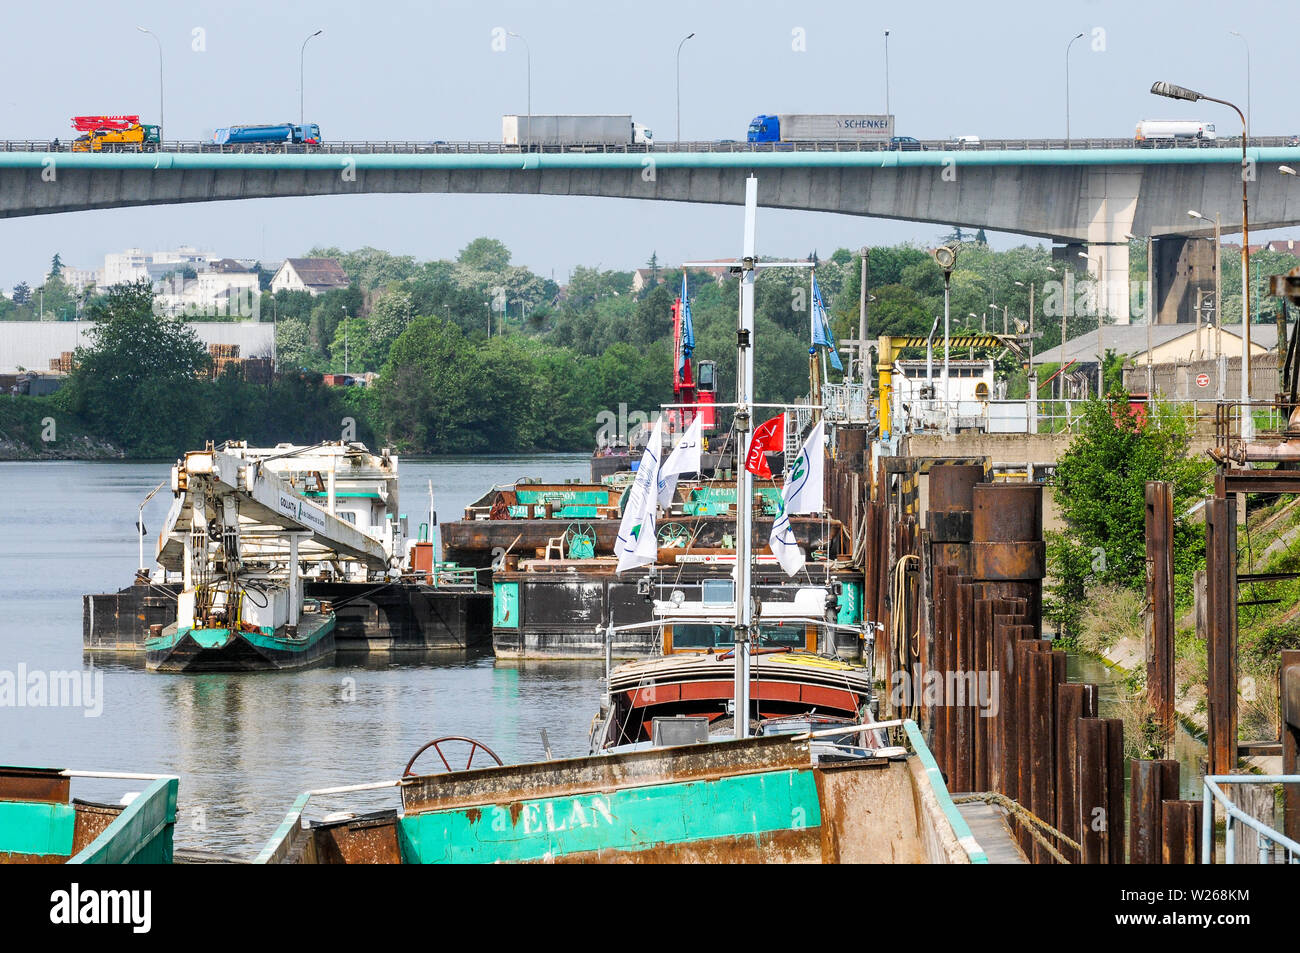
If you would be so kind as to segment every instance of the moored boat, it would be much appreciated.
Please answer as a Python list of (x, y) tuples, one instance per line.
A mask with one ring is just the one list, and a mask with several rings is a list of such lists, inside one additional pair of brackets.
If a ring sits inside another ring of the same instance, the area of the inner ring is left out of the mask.
[[(0, 766), (0, 864), (155, 864), (172, 862), (178, 779), (174, 776)], [(143, 790), (125, 795), (119, 803), (99, 803), (71, 796), (73, 779), (145, 782)]]
[[(530, 764), (485, 767), (304, 793), (256, 859), (260, 863), (318, 864), (379, 863), (655, 863), (660, 862), (985, 863), (986, 856), (955, 807), (914, 723), (902, 723), (905, 745), (878, 744), (883, 726), (840, 726), (824, 731), (661, 747)], [(382, 789), (399, 791), (401, 808), (335, 813), (316, 821), (307, 817), (312, 803)]]
[[(198, 625), (191, 614), (188, 624), (173, 623), (145, 641), (146, 667), (153, 671), (178, 673), (189, 672), (242, 672), (304, 667), (334, 657), (336, 616), (320, 603), (305, 599), (297, 625), (282, 621), (278, 624), (259, 625), (256, 620), (245, 619), (233, 625)], [(264, 594), (274, 597), (276, 590), (266, 590)]]
[[(174, 623), (153, 625), (144, 645), (148, 670), (179, 673), (260, 671), (303, 667), (334, 657), (336, 617), (329, 603), (304, 600), (303, 564), (312, 566), (314, 572), (344, 579), (397, 574), (403, 532), (391, 519), (381, 518), (396, 498), (394, 464), (386, 454), (377, 462), (361, 447), (285, 448), (278, 454), (233, 443), (189, 453), (172, 468), (171, 486), (176, 497), (159, 540), (157, 560), (164, 568), (180, 570), (182, 586), (177, 596)], [(352, 502), (345, 509), (340, 500), (339, 469), (355, 470), (347, 484)], [(309, 450), (328, 460), (328, 475), (301, 468), (317, 465)]]

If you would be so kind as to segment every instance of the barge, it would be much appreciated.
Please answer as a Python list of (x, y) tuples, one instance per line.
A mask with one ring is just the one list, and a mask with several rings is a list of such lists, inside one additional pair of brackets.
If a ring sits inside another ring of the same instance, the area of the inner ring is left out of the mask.
[[(173, 834), (176, 818), (179, 779), (174, 776), (7, 766), (0, 766), (0, 864), (170, 864), (173, 859)], [(71, 787), (73, 779), (129, 781), (143, 789), (124, 795), (119, 802), (105, 803), (73, 797)]]

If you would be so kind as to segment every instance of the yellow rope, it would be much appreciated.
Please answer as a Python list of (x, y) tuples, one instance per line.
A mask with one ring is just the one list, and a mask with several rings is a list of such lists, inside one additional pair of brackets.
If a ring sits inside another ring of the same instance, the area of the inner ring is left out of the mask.
[(1081, 855), (1082, 851), (1080, 844), (1069, 838), (1057, 829), (1044, 821), (1015, 801), (997, 792), (981, 792), (969, 794), (956, 795), (951, 798), (955, 804), (978, 802), (994, 804), (1003, 808), (1025, 826), (1028, 833), (1059, 863), (1066, 864), (1070, 863), (1047, 839), (1041, 831), (1056, 839)]

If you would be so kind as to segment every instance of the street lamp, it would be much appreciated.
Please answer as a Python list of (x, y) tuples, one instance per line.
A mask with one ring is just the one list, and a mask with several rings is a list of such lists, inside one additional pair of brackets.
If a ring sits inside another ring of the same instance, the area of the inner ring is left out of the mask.
[(676, 64), (676, 141), (680, 143), (680, 56), (682, 48), (685, 42), (697, 35), (693, 32), (681, 40), (677, 49)]
[(507, 32), (508, 36), (520, 39), (524, 43), (526, 51), (527, 87), (527, 105), (528, 121), (527, 132), (530, 150), (531, 148), (531, 120), (532, 116), (531, 109), (531, 53), (529, 45), (526, 39), (522, 35), (512, 32)]
[(1070, 104), (1069, 81), (1069, 55), (1070, 49), (1075, 41), (1084, 37), (1085, 33), (1081, 32), (1072, 38), (1067, 45), (1065, 64), (1066, 96), (1066, 124), (1067, 128), (1066, 143), (1067, 148), (1069, 148), (1071, 139), (1070, 132)]
[[(1104, 397), (1104, 379), (1103, 375), (1104, 363), (1103, 325), (1106, 309), (1105, 287), (1103, 279), (1100, 283), (1100, 292), (1094, 295), (1094, 300), (1097, 304), (1098, 322), (1098, 398)], [(1096, 258), (1098, 265), (1098, 273), (1104, 280), (1104, 263), (1102, 255), (1098, 254)], [(1078, 256), (1090, 262), (1093, 258), (1084, 252), (1079, 252)]]
[(890, 112), (890, 103), (889, 88), (890, 84), (888, 42), (890, 34), (890, 30), (886, 29), (884, 32), (884, 45), (885, 77), (885, 89), (886, 105), (885, 113), (888, 118)]
[(303, 41), (300, 51), (300, 125), (305, 125), (304, 96), (304, 68), (305, 48), (310, 39), (321, 34), (324, 30), (317, 30)]
[(1169, 98), (1195, 102), (1202, 99), (1228, 106), (1237, 112), (1243, 126), (1242, 143), (1242, 238), (1241, 257), (1242, 279), (1242, 343), (1241, 394), (1242, 408), (1241, 439), (1248, 442), (1254, 435), (1253, 419), (1250, 412), (1250, 313), (1249, 240), (1247, 180), (1247, 125), (1245, 116), (1237, 106), (1225, 100), (1209, 96), (1190, 89), (1165, 82), (1155, 82), (1151, 88), (1151, 93)]
[(1252, 114), (1251, 105), (1251, 65), (1250, 46), (1248, 41), (1239, 31), (1229, 31), (1231, 35), (1235, 36), (1243, 41), (1245, 45), (1246, 51), (1247, 93), (1246, 124), (1245, 122), (1244, 136), (1249, 137), (1249, 125)]
[(162, 151), (163, 136), (165, 128), (164, 121), (163, 70), (163, 59), (161, 42), (157, 35), (142, 26), (138, 26), (137, 30), (153, 37), (158, 46), (159, 64), (159, 151)]

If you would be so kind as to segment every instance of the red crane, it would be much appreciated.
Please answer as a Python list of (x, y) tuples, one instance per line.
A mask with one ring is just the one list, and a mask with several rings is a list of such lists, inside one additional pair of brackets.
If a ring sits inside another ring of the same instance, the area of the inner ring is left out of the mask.
[(139, 115), (95, 116), (73, 116), (72, 125), (74, 130), (85, 133), (103, 130), (125, 131), (139, 124)]

